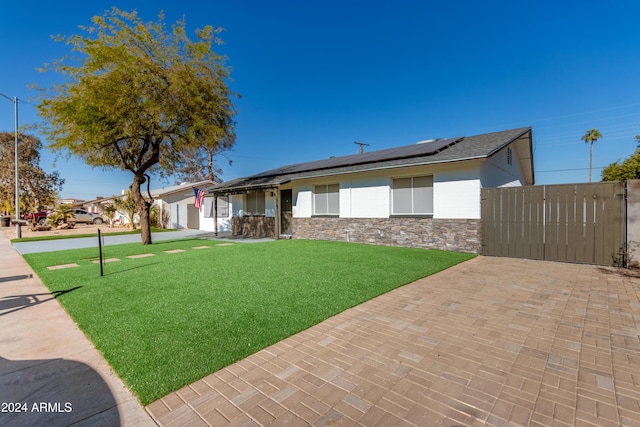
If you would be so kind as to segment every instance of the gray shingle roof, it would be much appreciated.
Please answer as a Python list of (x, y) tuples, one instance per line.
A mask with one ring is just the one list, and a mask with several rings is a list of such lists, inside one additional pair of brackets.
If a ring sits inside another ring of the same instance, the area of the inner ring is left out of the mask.
[(292, 180), (325, 175), (368, 170), (373, 168), (377, 169), (424, 164), (431, 164), (489, 157), (505, 146), (530, 131), (530, 127), (514, 129), (478, 135), (474, 136), (436, 140), (432, 142), (416, 144), (358, 154), (283, 166), (253, 175), (226, 182), (214, 188), (214, 193), (222, 193), (242, 189), (274, 187)]

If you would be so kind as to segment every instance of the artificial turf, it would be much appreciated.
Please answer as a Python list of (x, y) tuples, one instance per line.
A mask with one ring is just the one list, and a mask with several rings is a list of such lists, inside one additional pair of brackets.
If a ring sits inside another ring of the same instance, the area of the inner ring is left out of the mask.
[[(293, 240), (246, 244), (220, 245), (220, 241), (190, 239), (162, 242), (147, 246), (132, 244), (106, 247), (104, 257), (121, 259), (104, 265), (104, 276), (100, 278), (100, 266), (92, 262), (99, 256), (96, 248), (24, 255), (26, 260), (109, 362), (118, 374), (145, 405), (167, 394), (351, 307), (403, 285), (472, 258), (471, 254), (408, 248), (377, 246), (338, 242)], [(47, 266), (75, 263), (80, 267), (48, 271)], [(149, 252), (156, 256), (133, 259), (125, 257)], [(184, 252), (168, 254), (164, 251), (184, 248)]]

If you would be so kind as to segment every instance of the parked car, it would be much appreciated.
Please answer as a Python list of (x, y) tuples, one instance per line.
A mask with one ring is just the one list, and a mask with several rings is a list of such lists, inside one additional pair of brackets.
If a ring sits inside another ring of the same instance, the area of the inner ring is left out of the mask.
[[(80, 209), (72, 209), (71, 211), (74, 213), (75, 217), (70, 218), (69, 222), (77, 223), (98, 224), (102, 224), (104, 221), (103, 217), (99, 214), (95, 213), (90, 213), (84, 210)], [(61, 219), (58, 224), (62, 223)]]
[(42, 225), (46, 224), (46, 220), (47, 216), (52, 212), (49, 210), (47, 211), (43, 211), (32, 213), (28, 213), (24, 215), (24, 219), (29, 223), (33, 221), (41, 225)]

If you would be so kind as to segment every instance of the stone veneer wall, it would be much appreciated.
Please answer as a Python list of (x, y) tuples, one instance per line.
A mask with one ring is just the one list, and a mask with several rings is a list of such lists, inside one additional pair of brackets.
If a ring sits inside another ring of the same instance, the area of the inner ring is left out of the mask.
[(275, 236), (275, 217), (261, 217), (257, 216), (255, 217), (232, 217), (232, 235), (259, 238), (269, 237), (274, 238)]
[(439, 219), (415, 217), (377, 218), (341, 218), (327, 217), (297, 218), (293, 217), (293, 238), (324, 240), (349, 241), (351, 242), (437, 249), (474, 253), (481, 253), (481, 219)]

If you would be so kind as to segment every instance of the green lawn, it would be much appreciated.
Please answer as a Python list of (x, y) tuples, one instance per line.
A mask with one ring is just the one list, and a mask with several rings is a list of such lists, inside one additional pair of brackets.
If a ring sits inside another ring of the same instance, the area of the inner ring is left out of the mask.
[[(39, 276), (95, 344), (118, 374), (137, 395), (142, 403), (146, 404), (344, 310), (393, 289), (471, 258), (474, 255), (430, 250), (365, 245), (337, 242), (293, 240), (222, 246), (219, 241), (192, 239), (160, 242), (149, 246), (134, 244), (105, 247), (105, 257), (122, 259), (104, 265), (105, 277), (99, 277), (99, 265), (91, 263), (97, 256), (97, 248), (25, 255), (26, 259)], [(45, 267), (78, 262), (80, 267), (52, 271)], [(129, 259), (125, 256), (153, 252), (153, 257)], [(164, 250), (185, 249), (182, 253), (166, 254)], [(210, 248), (192, 249), (203, 244)]]

